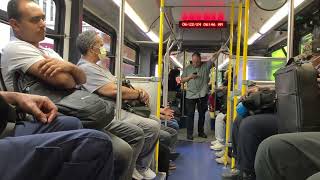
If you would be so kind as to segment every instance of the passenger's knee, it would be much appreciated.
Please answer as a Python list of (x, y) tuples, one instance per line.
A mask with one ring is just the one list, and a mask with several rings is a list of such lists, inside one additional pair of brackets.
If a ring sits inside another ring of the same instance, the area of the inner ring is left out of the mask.
[(279, 135), (275, 135), (277, 136), (272, 136), (264, 140), (259, 146), (256, 154), (255, 165), (256, 166), (258, 166), (263, 162), (272, 160), (272, 158), (280, 154), (282, 154), (288, 152), (288, 147), (285, 142), (281, 139)]
[(69, 116), (58, 116), (55, 120), (54, 119), (55, 123), (57, 123), (60, 128), (61, 126), (61, 131), (65, 131), (72, 130), (81, 129), (83, 127), (80, 120), (78, 118)]
[(160, 133), (160, 130), (161, 126), (160, 122), (157, 121), (152, 119), (149, 119), (150, 123), (149, 121), (150, 129), (151, 131), (155, 133), (153, 134), (157, 134), (158, 137)]
[(78, 130), (79, 132), (79, 137), (83, 137), (84, 140), (82, 141), (81, 145), (76, 154), (80, 156), (81, 157), (77, 157), (83, 161), (93, 159), (97, 157), (106, 157), (108, 160), (113, 154), (113, 149), (111, 139), (107, 134), (95, 130), (87, 129), (81, 129), (83, 130)]

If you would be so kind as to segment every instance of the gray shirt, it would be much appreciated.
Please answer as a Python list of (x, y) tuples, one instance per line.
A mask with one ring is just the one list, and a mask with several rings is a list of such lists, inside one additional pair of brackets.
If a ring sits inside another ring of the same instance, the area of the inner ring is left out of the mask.
[(115, 83), (116, 81), (116, 77), (112, 75), (110, 71), (106, 69), (105, 69), (98, 65), (85, 60), (86, 59), (80, 59), (77, 65), (85, 72), (87, 79), (86, 83), (82, 85), (83, 88), (92, 93), (94, 92), (103, 86), (109, 83)]
[(40, 47), (38, 48), (27, 42), (19, 40), (16, 40), (9, 42), (7, 46), (3, 49), (3, 55), (1, 59), (1, 69), (4, 80), (6, 86), (9, 91), (13, 91), (13, 80), (15, 71), (19, 70), (23, 72), (24, 73), (26, 73), (29, 68), (34, 64), (39, 61), (44, 59), (44, 55), (61, 60), (63, 60), (60, 55), (55, 52), (51, 49), (45, 48)]
[(189, 80), (187, 83), (186, 98), (189, 99), (194, 99), (201, 98), (206, 96), (208, 92), (208, 86), (209, 80), (210, 68), (212, 64), (211, 62), (206, 62), (208, 63), (202, 63), (202, 65), (201, 66), (196, 68), (191, 64), (184, 69), (182, 76), (184, 78), (196, 72), (199, 77), (198, 78)]

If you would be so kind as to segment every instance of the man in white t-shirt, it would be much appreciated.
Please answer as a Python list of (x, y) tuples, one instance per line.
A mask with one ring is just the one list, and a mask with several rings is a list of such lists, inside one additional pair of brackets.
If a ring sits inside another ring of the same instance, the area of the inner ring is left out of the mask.
[[(95, 31), (85, 31), (78, 36), (77, 41), (77, 46), (83, 57), (79, 60), (78, 65), (87, 75), (87, 82), (82, 85), (87, 91), (98, 94), (102, 96), (115, 99), (117, 92), (116, 77), (111, 74), (109, 70), (103, 68), (97, 64), (98, 61), (106, 59), (106, 52), (103, 40)], [(153, 119), (147, 118), (122, 110), (121, 115), (121, 122), (126, 122), (135, 126), (143, 131), (145, 140), (143, 148), (139, 150), (134, 150), (133, 162), (136, 167), (133, 172), (134, 179), (153, 179), (156, 175), (149, 167), (155, 147), (157, 141), (159, 137), (160, 127), (160, 123)], [(139, 100), (145, 103), (149, 101), (149, 95), (142, 89), (133, 89), (122, 86), (122, 98), (125, 100)]]
[[(56, 88), (64, 90), (71, 89), (86, 82), (86, 74), (79, 68), (73, 64), (63, 60), (57, 53), (50, 49), (42, 48), (39, 44), (45, 37), (46, 24), (45, 21), (45, 15), (39, 5), (32, 1), (28, 0), (11, 0), (8, 4), (8, 10), (7, 8), (9, 23), (12, 28), (16, 38), (16, 40), (10, 42), (3, 50), (2, 63), (1, 61), (2, 68), (1, 68), (7, 90), (13, 91), (13, 79), (15, 71), (20, 71), (33, 77), (33, 80), (39, 80), (46, 83), (48, 87), (52, 86)], [(114, 150), (115, 162), (115, 169), (114, 173), (116, 179), (120, 179), (128, 173), (129, 166), (132, 156), (132, 150), (128, 143), (117, 137), (112, 136), (112, 141)]]

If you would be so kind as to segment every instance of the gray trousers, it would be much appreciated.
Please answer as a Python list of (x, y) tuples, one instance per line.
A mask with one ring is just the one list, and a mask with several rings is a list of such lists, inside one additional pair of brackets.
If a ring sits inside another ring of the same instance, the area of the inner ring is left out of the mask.
[(134, 125), (142, 129), (144, 138), (144, 142), (140, 153), (138, 154), (134, 154), (133, 157), (133, 162), (137, 162), (135, 164), (137, 169), (139, 170), (143, 170), (148, 169), (152, 161), (153, 156), (156, 144), (159, 138), (160, 128), (160, 120), (156, 120), (149, 118), (145, 118), (129, 112), (122, 110), (121, 113), (121, 121), (124, 122)]
[(169, 148), (171, 152), (173, 152), (175, 151), (175, 147), (178, 139), (178, 132), (174, 129), (170, 127), (162, 125), (161, 124), (160, 138), (160, 142), (163, 143)]
[[(320, 171), (320, 132), (308, 132), (300, 133), (296, 133), (284, 134), (272, 136), (264, 140), (260, 145), (257, 152), (255, 162), (256, 180), (304, 180)], [(318, 174), (311, 178), (319, 177), (319, 174)]]
[(121, 166), (115, 168), (116, 174), (120, 175), (115, 179), (124, 180), (131, 180), (134, 167), (135, 167), (137, 157), (141, 152), (142, 148), (144, 144), (144, 134), (141, 128), (132, 124), (126, 122), (114, 120), (105, 128), (105, 131), (110, 132), (114, 150), (115, 150), (115, 159), (119, 161), (114, 164), (120, 164)]
[[(160, 125), (157, 121), (139, 116), (122, 110), (121, 115), (121, 121), (113, 120), (105, 129), (105, 131), (112, 133), (111, 137), (113, 142), (114, 143), (118, 143), (114, 145), (114, 149), (115, 159), (119, 159), (120, 162), (116, 164), (121, 164), (122, 172), (120, 172), (119, 180), (126, 180), (132, 178), (133, 169), (137, 166), (137, 168), (144, 169), (148, 167), (152, 160), (155, 144), (159, 136)], [(130, 164), (125, 165), (130, 159)], [(115, 170), (117, 173), (117, 168)]]

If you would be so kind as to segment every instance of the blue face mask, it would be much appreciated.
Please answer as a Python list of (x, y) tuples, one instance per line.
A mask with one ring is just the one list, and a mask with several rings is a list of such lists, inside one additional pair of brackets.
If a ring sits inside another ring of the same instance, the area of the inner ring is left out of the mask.
[(241, 102), (237, 105), (236, 110), (239, 116), (240, 115), (242, 117), (243, 117), (247, 116), (248, 112), (247, 108), (244, 106), (242, 102)]

